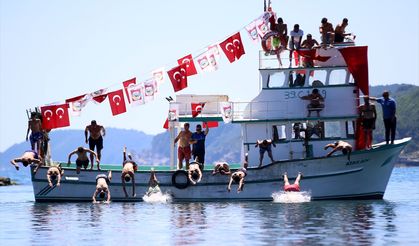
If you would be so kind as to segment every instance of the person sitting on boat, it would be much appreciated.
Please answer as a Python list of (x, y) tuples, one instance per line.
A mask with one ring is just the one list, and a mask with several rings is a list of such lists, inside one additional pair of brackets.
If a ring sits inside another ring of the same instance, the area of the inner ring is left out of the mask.
[(53, 181), (57, 180), (56, 185), (56, 186), (60, 186), (61, 178), (64, 174), (64, 170), (60, 167), (62, 166), (60, 165), (56, 166), (52, 166), (48, 169), (47, 174), (47, 179), (50, 187), (54, 186), (53, 185)]
[(26, 150), (21, 157), (17, 158), (11, 160), (10, 163), (15, 166), (16, 170), (19, 170), (19, 167), (17, 163), (20, 162), (26, 167), (31, 164), (33, 163), (38, 164), (34, 171), (35, 174), (41, 164), (41, 160), (38, 154), (35, 150)]
[(227, 189), (229, 193), (231, 190), (231, 186), (233, 181), (238, 184), (238, 188), (237, 191), (238, 193), (242, 191), (244, 186), (244, 179), (247, 175), (248, 161), (248, 157), (246, 152), (245, 161), (242, 167), (237, 170), (238, 171), (233, 172), (230, 178), (230, 180)]
[(196, 183), (200, 182), (201, 178), (202, 178), (202, 174), (200, 166), (197, 162), (194, 162), (189, 165), (188, 173), (188, 177), (191, 182), (191, 183), (195, 185)]
[(299, 97), (304, 100), (310, 100), (310, 102), (307, 107), (308, 109), (308, 113), (307, 117), (311, 117), (311, 111), (315, 111), (317, 112), (317, 116), (320, 117), (320, 113), (319, 113), (324, 107), (324, 103), (323, 105), (324, 100), (323, 96), (320, 94), (318, 89), (316, 88), (312, 90), (312, 93), (306, 96)]
[(132, 179), (132, 196), (134, 197), (136, 196), (135, 191), (135, 177), (134, 172), (137, 171), (138, 167), (137, 165), (130, 155), (128, 155), (129, 159), (126, 158), (126, 147), (124, 147), (123, 154), (123, 167), (121, 175), (122, 184), (124, 193), (127, 198), (128, 196), (126, 189), (126, 182), (131, 182)]
[(28, 135), (31, 130), (31, 133), (29, 138), (31, 145), (31, 149), (37, 152), (38, 153), (40, 153), (42, 140), (43, 138), (43, 134), (42, 123), (40, 118), (38, 118), (38, 113), (36, 112), (31, 112), (31, 116), (28, 122), (28, 127), (26, 137), (26, 141), (28, 141)]
[(151, 170), (151, 173), (149, 181), (149, 187), (147, 192), (146, 193), (147, 196), (149, 196), (156, 193), (161, 193), (161, 191), (159, 187), (159, 183), (156, 176), (154, 169), (153, 167)]
[(186, 168), (187, 171), (189, 167), (189, 161), (191, 157), (191, 152), (190, 143), (192, 135), (192, 133), (189, 129), (190, 126), (189, 123), (185, 123), (184, 126), (184, 130), (180, 132), (174, 141), (174, 146), (179, 140), (178, 153), (178, 169), (182, 169), (183, 165), (183, 160), (185, 160)]
[(275, 31), (278, 33), (279, 37), (280, 44), (283, 50), (287, 48), (287, 45), (289, 37), (288, 35), (287, 37), (288, 31), (286, 22), (285, 24), (283, 20), (280, 16), (277, 21), (278, 22), (276, 26), (275, 27)]
[(268, 155), (272, 162), (275, 162), (273, 158), (271, 145), (273, 145), (275, 148), (276, 146), (271, 139), (266, 139), (264, 140), (257, 140), (255, 147), (259, 147), (259, 155), (260, 153), (259, 160), (259, 166), (257, 167), (261, 167), (265, 152), (268, 152)]
[(212, 173), (212, 175), (219, 173), (222, 175), (230, 175), (231, 173), (229, 166), (227, 162), (219, 162), (215, 164), (214, 169)]
[(341, 152), (345, 155), (348, 155), (348, 160), (350, 160), (350, 155), (352, 151), (352, 146), (348, 143), (344, 141), (339, 140), (334, 143), (330, 144), (327, 144), (324, 148), (325, 150), (329, 148), (330, 147), (334, 149), (326, 155), (326, 157), (330, 157), (334, 152), (339, 151), (343, 151)]
[[(95, 152), (89, 149), (84, 148), (84, 147), (81, 146), (69, 154), (68, 159), (68, 163), (70, 166), (71, 162), (71, 156), (75, 154), (77, 155), (76, 164), (76, 173), (79, 174), (82, 167), (83, 165), (84, 170), (86, 170), (89, 164), (89, 160), (87, 156), (87, 153), (89, 153), (95, 157), (96, 159), (97, 164), (99, 165), (100, 160)], [(92, 164), (91, 170), (93, 169), (93, 165)]]
[(284, 191), (287, 192), (300, 192), (300, 187), (299, 182), (302, 176), (300, 172), (299, 172), (297, 177), (296, 178), (294, 182), (294, 184), (290, 184), (288, 178), (286, 171), (283, 175), (284, 183)]
[(334, 46), (333, 45), (335, 37), (334, 29), (332, 24), (328, 22), (328, 19), (326, 18), (322, 18), (321, 22), (321, 26), (319, 27), (319, 31), (322, 36), (321, 39), (323, 48), (327, 47), (327, 44), (330, 44), (330, 46)]
[[(320, 45), (319, 44), (317, 41), (318, 40), (313, 39), (311, 34), (307, 34), (306, 38), (307, 39), (303, 41), (301, 45), (302, 48), (311, 49), (315, 48)], [(304, 56), (301, 58), (303, 67), (312, 67), (314, 66), (314, 62), (312, 58)]]
[(342, 23), (337, 25), (335, 29), (335, 35), (334, 42), (338, 43), (343, 42), (346, 36), (350, 36), (353, 34), (349, 33), (345, 33), (345, 29), (348, 25), (348, 19), (346, 18), (345, 17), (342, 21)]
[(377, 115), (375, 106), (374, 104), (370, 104), (369, 96), (367, 95), (365, 96), (364, 97), (364, 104), (359, 107), (360, 117), (362, 121), (362, 125), (364, 132), (364, 136), (365, 140), (366, 148), (369, 149), (371, 148), (372, 140), (372, 132), (374, 128), (375, 130), (375, 123)]
[(108, 175), (102, 174), (97, 175), (96, 178), (96, 189), (93, 195), (92, 200), (93, 198), (93, 203), (97, 203), (96, 198), (99, 194), (99, 198), (104, 199), (106, 195), (106, 203), (109, 203), (111, 198), (111, 196), (109, 186), (112, 176), (112, 171), (110, 171), (109, 170)]

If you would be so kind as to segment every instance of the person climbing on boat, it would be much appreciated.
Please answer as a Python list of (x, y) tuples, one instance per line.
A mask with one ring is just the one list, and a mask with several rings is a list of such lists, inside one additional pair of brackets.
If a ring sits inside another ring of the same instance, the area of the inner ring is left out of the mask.
[(99, 195), (100, 198), (103, 199), (106, 197), (106, 202), (104, 203), (110, 203), (111, 196), (109, 187), (112, 176), (112, 171), (110, 171), (109, 170), (108, 175), (102, 174), (97, 175), (96, 178), (96, 189), (92, 197), (93, 201), (93, 203), (97, 203), (96, 198)]
[(196, 162), (194, 162), (189, 165), (188, 173), (188, 177), (191, 183), (195, 185), (197, 183), (201, 181), (202, 175), (201, 169), (200, 165)]
[(352, 151), (352, 146), (348, 143), (344, 141), (339, 140), (334, 143), (328, 144), (324, 147), (325, 150), (329, 148), (330, 147), (334, 149), (326, 155), (326, 157), (330, 157), (334, 152), (338, 151), (342, 151), (343, 155), (348, 155), (348, 160), (350, 160), (350, 156)]
[(335, 36), (334, 29), (332, 24), (328, 22), (328, 19), (324, 17), (321, 21), (321, 26), (319, 27), (319, 31), (321, 35), (322, 47), (326, 48), (328, 44), (332, 47), (333, 47)]
[(290, 184), (288, 178), (287, 173), (286, 171), (283, 175), (284, 183), (284, 191), (287, 192), (300, 192), (300, 187), (299, 183), (302, 176), (301, 172), (298, 173), (298, 175), (295, 180), (293, 184)]
[(47, 177), (48, 183), (50, 187), (53, 187), (53, 183), (52, 182), (56, 180), (56, 186), (60, 186), (61, 179), (64, 174), (64, 170), (60, 167), (62, 166), (60, 165), (56, 166), (52, 166), (48, 169), (47, 173)]
[[(71, 159), (72, 155), (76, 154), (77, 155), (76, 164), (76, 173), (79, 174), (82, 167), (86, 170), (88, 166), (89, 162), (87, 155), (88, 152), (96, 158), (97, 165), (99, 166), (100, 160), (95, 152), (89, 149), (83, 148), (85, 147), (80, 146), (75, 150), (70, 153), (68, 157), (68, 162), (69, 166), (71, 163)], [(91, 168), (92, 170), (93, 168), (93, 163)]]
[(324, 99), (322, 95), (320, 94), (318, 89), (316, 88), (315, 87), (312, 91), (312, 93), (306, 96), (299, 97), (301, 98), (299, 99), (305, 100), (309, 100), (310, 102), (307, 107), (308, 111), (308, 113), (307, 117), (311, 117), (311, 113), (312, 111), (316, 111), (317, 113), (317, 117), (320, 117), (320, 111), (323, 110), (324, 106)]
[(202, 131), (202, 127), (199, 123), (196, 127), (196, 131), (192, 134), (190, 143), (192, 144), (192, 156), (194, 160), (202, 164), (201, 166), (202, 170), (204, 168), (205, 156), (205, 140), (207, 135), (209, 131), (208, 124), (204, 132)]
[(247, 175), (248, 161), (248, 153), (246, 153), (245, 158), (245, 160), (243, 164), (243, 167), (240, 168), (231, 175), (229, 183), (227, 189), (229, 193), (231, 190), (231, 186), (233, 181), (238, 184), (238, 188), (237, 191), (239, 194), (242, 190), (243, 192), (244, 184), (244, 179)]
[[(290, 33), (290, 39), (289, 44), (288, 46), (290, 51), (289, 56), (289, 63), (290, 61), (289, 67), (293, 66), (292, 65), (292, 58), (294, 51), (294, 50), (298, 50), (301, 48), (301, 44), (304, 33), (299, 27), (299, 24), (295, 24), (293, 29)], [(299, 62), (299, 55), (297, 55), (297, 58)]]
[(377, 115), (375, 105), (370, 103), (369, 96), (367, 95), (365, 96), (364, 97), (364, 104), (359, 107), (360, 117), (362, 121), (362, 125), (364, 132), (365, 141), (364, 141), (366, 145), (366, 149), (370, 149), (372, 146), (371, 147), (372, 141), (372, 132), (374, 128), (375, 130), (375, 123)]
[(256, 143), (255, 148), (258, 147), (259, 147), (259, 166), (257, 167), (261, 167), (265, 152), (268, 152), (268, 155), (272, 162), (276, 162), (275, 161), (273, 158), (271, 145), (274, 145), (272, 146), (276, 147), (275, 143), (270, 139), (267, 139), (263, 140), (257, 140)]
[(128, 182), (132, 182), (132, 196), (136, 198), (135, 187), (135, 177), (134, 172), (137, 171), (138, 167), (136, 163), (132, 159), (131, 155), (129, 153), (128, 155), (129, 159), (127, 159), (126, 151), (126, 147), (124, 145), (123, 154), (123, 168), (121, 174), (122, 185), (125, 196), (128, 197), (128, 195), (126, 189), (126, 183)]
[(189, 168), (189, 161), (191, 157), (191, 152), (190, 143), (192, 135), (192, 133), (189, 129), (190, 125), (189, 123), (185, 123), (184, 126), (184, 130), (180, 132), (174, 141), (174, 146), (179, 140), (178, 153), (178, 169), (182, 169), (183, 167), (183, 160), (185, 160), (186, 168), (187, 171)]
[[(391, 140), (391, 144), (394, 144), (395, 137), (396, 131), (397, 120), (396, 115), (396, 103), (394, 99), (390, 97), (390, 95), (388, 91), (384, 91), (381, 98), (370, 97), (370, 100), (373, 100), (382, 105), (383, 117), (385, 129), (385, 134), (386, 144), (389, 144), (390, 139)], [(391, 139), (390, 137), (391, 134)]]
[(35, 167), (34, 172), (35, 174), (41, 164), (41, 160), (38, 154), (35, 150), (28, 150), (24, 152), (22, 156), (11, 160), (10, 163), (15, 166), (16, 170), (19, 170), (19, 167), (17, 163), (19, 162), (23, 164), (23, 166), (27, 167), (29, 165), (33, 163), (38, 164), (36, 168)]
[(159, 187), (159, 183), (156, 176), (154, 168), (152, 168), (151, 171), (150, 175), (149, 184), (148, 182), (149, 187), (146, 193), (147, 196), (149, 196), (156, 193), (161, 193), (161, 191)]
[(28, 141), (28, 136), (30, 131), (31, 133), (29, 137), (29, 138), (31, 145), (31, 149), (37, 152), (38, 153), (40, 153), (41, 149), (41, 145), (43, 137), (43, 132), (41, 119), (37, 117), (39, 116), (37, 112), (31, 112), (31, 116), (28, 122), (28, 127), (26, 137), (26, 141)]
[[(102, 126), (97, 124), (96, 120), (92, 120), (90, 125), (86, 126), (85, 131), (85, 142), (89, 144), (89, 149), (93, 151), (94, 151), (96, 146), (97, 159), (101, 159), (101, 151), (103, 148), (103, 138), (106, 134), (105, 128)], [(90, 154), (91, 170), (93, 169), (93, 154)], [(97, 166), (98, 170), (100, 170), (99, 162), (98, 161)], [(88, 139), (89, 132), (90, 134), (89, 138)]]
[(220, 173), (222, 175), (230, 175), (231, 173), (229, 166), (227, 162), (219, 162), (215, 164), (214, 169), (212, 173), (212, 175), (217, 175), (215, 174)]

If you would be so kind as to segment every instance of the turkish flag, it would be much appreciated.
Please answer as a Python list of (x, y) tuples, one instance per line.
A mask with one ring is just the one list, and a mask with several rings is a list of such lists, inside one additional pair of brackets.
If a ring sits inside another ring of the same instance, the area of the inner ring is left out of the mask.
[(173, 68), (167, 72), (173, 86), (175, 92), (179, 91), (187, 87), (187, 79), (186, 68), (186, 64), (182, 64), (178, 66), (174, 68)]
[(123, 82), (123, 86), (125, 93), (125, 94), (127, 97), (128, 103), (131, 103), (129, 95), (128, 90), (129, 87), (136, 84), (136, 79), (135, 77), (131, 79)]
[(101, 103), (107, 98), (108, 94), (103, 95), (97, 96), (92, 98), (95, 102), (100, 103)]
[(101, 89), (99, 90), (98, 90), (90, 94), (93, 98), (92, 98), (95, 102), (100, 103), (101, 103), (106, 99), (107, 95), (106, 91), (108, 90), (106, 89)]
[(218, 122), (216, 121), (210, 121), (208, 122), (203, 122), (203, 124), (202, 124), (204, 128), (208, 128), (206, 127), (211, 128), (218, 127)]
[(78, 96), (68, 99), (65, 100), (66, 103), (75, 102), (75, 101), (79, 101), (84, 98), (87, 94), (83, 94), (83, 95)]
[(199, 115), (202, 111), (205, 105), (205, 103), (191, 103), (192, 115), (193, 119), (194, 118)]
[(347, 65), (349, 71), (352, 75), (356, 83), (361, 90), (364, 95), (369, 95), (369, 88), (368, 65), (368, 46), (357, 46), (355, 47), (348, 47), (340, 49), (339, 50), (343, 57)]
[(186, 64), (186, 72), (187, 76), (191, 76), (197, 74), (197, 71), (191, 54), (188, 55), (182, 58), (178, 59), (178, 63), (179, 65), (184, 64)]
[(70, 124), (68, 112), (68, 107), (69, 107), (68, 103), (64, 103), (66, 104), (57, 105), (53, 105), (41, 107), (42, 119), (42, 125), (44, 129), (51, 129), (69, 126)]
[(109, 101), (113, 116), (126, 112), (126, 107), (124, 98), (124, 94), (122, 89), (108, 93), (108, 95)]
[(240, 32), (237, 33), (228, 38), (220, 44), (221, 49), (222, 49), (230, 62), (231, 63), (239, 59), (244, 53), (245, 55), (244, 47), (241, 39)]

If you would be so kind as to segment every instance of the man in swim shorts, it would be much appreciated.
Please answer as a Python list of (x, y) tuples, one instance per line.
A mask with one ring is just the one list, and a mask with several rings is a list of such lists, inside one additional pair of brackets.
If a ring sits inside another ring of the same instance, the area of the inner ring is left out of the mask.
[(155, 193), (160, 193), (161, 191), (158, 184), (159, 184), (153, 167), (151, 170), (151, 173), (149, 181), (149, 187), (147, 192), (146, 193), (147, 196), (149, 196)]
[(110, 171), (109, 170), (108, 175), (102, 174), (97, 175), (96, 178), (96, 189), (93, 195), (92, 200), (93, 198), (93, 203), (97, 203), (96, 198), (98, 194), (101, 199), (105, 199), (105, 195), (107, 199), (105, 203), (109, 203), (111, 198), (109, 187), (110, 182), (112, 177), (112, 171)]
[[(89, 149), (84, 148), (80, 146), (75, 150), (69, 154), (68, 159), (68, 163), (70, 166), (71, 162), (71, 156), (75, 154), (77, 155), (76, 164), (76, 173), (79, 174), (82, 167), (86, 170), (88, 166), (89, 162), (87, 155), (88, 152), (96, 158), (97, 165), (99, 166), (100, 160), (95, 152)], [(91, 169), (92, 170), (93, 168), (93, 163)]]
[(246, 153), (245, 157), (245, 161), (243, 165), (244, 166), (240, 168), (231, 175), (229, 183), (227, 189), (229, 193), (231, 190), (231, 185), (233, 181), (238, 184), (238, 187), (237, 192), (239, 193), (243, 190), (244, 184), (244, 179), (247, 175), (248, 161), (248, 154)]
[(123, 167), (121, 175), (121, 179), (124, 193), (127, 198), (128, 196), (126, 189), (126, 182), (128, 182), (132, 181), (132, 196), (136, 198), (135, 187), (135, 177), (134, 172), (137, 171), (137, 164), (133, 161), (131, 156), (128, 154), (129, 159), (126, 158), (126, 147), (124, 147), (123, 154)]
[[(86, 126), (85, 131), (85, 140), (86, 144), (89, 143), (89, 147), (93, 152), (96, 146), (97, 158), (101, 160), (101, 151), (103, 148), (103, 138), (106, 134), (105, 128), (102, 126), (97, 124), (95, 120), (91, 120), (91, 125)], [(91, 169), (93, 169), (93, 154), (90, 155)], [(99, 163), (97, 163), (98, 170), (100, 170)], [(90, 133), (89, 139), (88, 137), (88, 133)]]
[(343, 155), (348, 155), (348, 160), (350, 160), (350, 156), (352, 151), (352, 146), (348, 143), (344, 141), (340, 141), (340, 140), (332, 144), (327, 144), (324, 148), (325, 150), (329, 148), (330, 147), (334, 149), (326, 155), (326, 157), (330, 157), (333, 153), (340, 150), (340, 152), (341, 150)]
[(196, 183), (200, 182), (201, 178), (202, 178), (202, 174), (200, 166), (197, 162), (194, 162), (189, 165), (188, 173), (188, 177), (191, 182), (191, 183), (195, 185)]
[(29, 121), (28, 122), (28, 127), (26, 137), (26, 141), (28, 141), (28, 135), (31, 130), (31, 133), (29, 138), (31, 145), (31, 149), (37, 152), (38, 153), (40, 153), (40, 149), (42, 140), (43, 139), (42, 124), (41, 120), (37, 117), (37, 113), (35, 112), (31, 112), (31, 117)]
[(47, 179), (50, 187), (54, 186), (53, 185), (52, 181), (53, 181), (57, 180), (56, 185), (56, 186), (60, 186), (61, 177), (64, 175), (64, 169), (63, 171), (60, 165), (56, 166), (52, 166), (48, 169), (47, 174)]
[(271, 139), (266, 139), (264, 140), (257, 140), (255, 147), (255, 148), (259, 146), (259, 153), (260, 155), (259, 160), (260, 162), (258, 167), (261, 167), (265, 152), (268, 152), (268, 155), (272, 162), (274, 162), (273, 156), (272, 153), (272, 149), (271, 145), (273, 145), (275, 148), (276, 146)]
[(299, 182), (301, 178), (301, 173), (299, 172), (297, 177), (294, 183), (294, 184), (291, 185), (289, 182), (286, 171), (283, 176), (284, 180), (284, 191), (287, 192), (300, 192), (300, 189)]
[(184, 159), (185, 160), (186, 168), (187, 171), (189, 168), (189, 161), (191, 157), (191, 149), (190, 145), (192, 134), (192, 133), (189, 129), (190, 126), (189, 123), (185, 123), (184, 126), (184, 130), (180, 132), (176, 138), (175, 138), (174, 142), (175, 146), (178, 141), (179, 141), (178, 152), (178, 169), (182, 169), (183, 165), (182, 163)]
[(24, 153), (21, 157), (17, 158), (11, 160), (10, 163), (15, 166), (16, 170), (19, 170), (19, 167), (17, 163), (20, 162), (26, 167), (31, 164), (34, 163), (38, 164), (34, 170), (35, 174), (41, 164), (41, 161), (39, 157), (37, 152), (33, 150), (28, 150), (24, 152)]
[(231, 173), (229, 166), (227, 162), (218, 162), (214, 167), (214, 169), (212, 173), (212, 175), (214, 175), (218, 173), (220, 173), (222, 175), (230, 175)]

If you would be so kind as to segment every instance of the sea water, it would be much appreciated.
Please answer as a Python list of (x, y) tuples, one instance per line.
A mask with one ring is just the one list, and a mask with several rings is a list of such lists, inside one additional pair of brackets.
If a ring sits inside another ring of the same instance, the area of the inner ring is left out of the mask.
[(281, 192), (276, 192), (272, 194), (273, 202), (276, 203), (299, 203), (310, 202), (311, 198), (311, 194), (308, 192), (303, 191), (301, 192), (291, 192), (279, 191)]
[(296, 203), (266, 202), (235, 202), (181, 203), (113, 202), (109, 204), (75, 203), (34, 203), (32, 187), (27, 185), (0, 187), (0, 245), (184, 245), (350, 245), (419, 245), (419, 168), (395, 168), (392, 175), (383, 200), (347, 200), (315, 201)]

